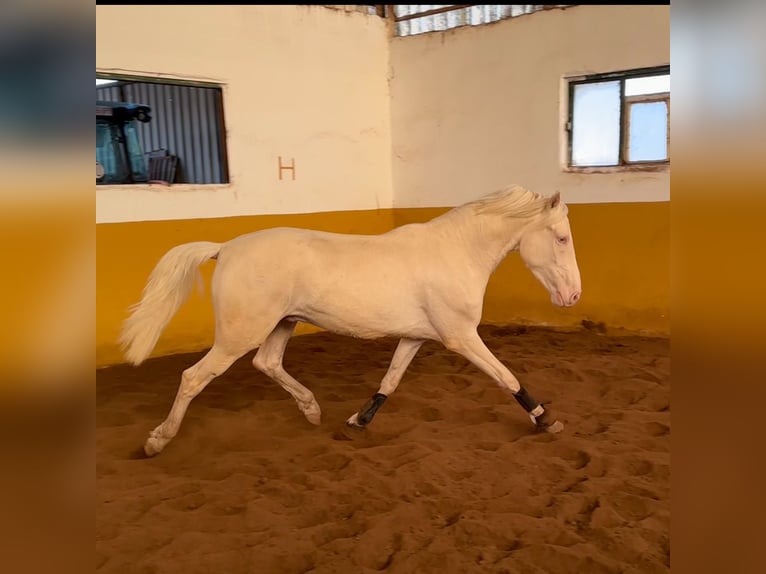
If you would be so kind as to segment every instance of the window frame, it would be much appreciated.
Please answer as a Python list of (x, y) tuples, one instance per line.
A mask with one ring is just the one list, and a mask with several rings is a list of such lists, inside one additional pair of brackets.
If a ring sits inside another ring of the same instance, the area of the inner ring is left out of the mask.
[[(222, 147), (220, 158), (223, 181), (218, 183), (195, 183), (187, 182), (170, 184), (167, 188), (179, 191), (184, 190), (204, 190), (229, 189), (232, 185), (229, 144), (227, 129), (227, 120), (225, 112), (226, 84), (211, 80), (196, 80), (164, 75), (136, 74), (101, 71), (96, 68), (96, 79), (110, 80), (115, 83), (110, 85), (119, 87), (126, 83), (151, 83), (163, 85), (175, 85), (185, 87), (196, 87), (218, 89), (221, 96), (218, 103), (218, 115), (220, 119), (220, 135)], [(137, 182), (135, 183), (125, 183), (96, 185), (96, 191), (106, 191), (112, 189), (124, 189), (134, 187), (158, 187), (158, 185), (150, 182)], [(148, 150), (144, 150), (145, 155)]]
[[(566, 78), (567, 90), (567, 110), (564, 128), (566, 136), (566, 154), (564, 171), (583, 173), (609, 173), (621, 171), (666, 171), (670, 163), (670, 92), (663, 92), (630, 96), (625, 96), (625, 84), (626, 80), (644, 77), (670, 75), (670, 64), (666, 65), (613, 72), (575, 76)], [(618, 163), (613, 165), (597, 166), (579, 166), (572, 163), (573, 144), (574, 96), (576, 86), (585, 84), (606, 82), (609, 81), (619, 81), (620, 105)], [(666, 102), (668, 112), (667, 119), (667, 160), (628, 161), (629, 129), (630, 131), (628, 108), (635, 103), (662, 102)]]

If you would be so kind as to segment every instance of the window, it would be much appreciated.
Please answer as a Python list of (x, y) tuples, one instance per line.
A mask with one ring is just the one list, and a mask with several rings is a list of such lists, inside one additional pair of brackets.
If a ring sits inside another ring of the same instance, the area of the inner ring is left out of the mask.
[(568, 163), (570, 167), (583, 168), (646, 165), (654, 165), (669, 162), (670, 71), (668, 65), (664, 67), (609, 74), (595, 75), (569, 82), (569, 119), (567, 126), (569, 141), (569, 154)]
[(97, 76), (96, 83), (97, 172), (96, 183), (103, 185), (146, 183), (183, 184), (217, 184), (228, 183), (228, 173), (222, 101), (222, 89), (220, 85), (196, 82), (160, 81), (150, 78), (107, 76)]

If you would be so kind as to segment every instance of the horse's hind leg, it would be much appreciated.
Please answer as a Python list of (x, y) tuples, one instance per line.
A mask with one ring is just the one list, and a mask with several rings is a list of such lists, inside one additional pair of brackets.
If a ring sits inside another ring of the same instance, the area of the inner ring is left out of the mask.
[(382, 381), (378, 391), (365, 404), (361, 409), (347, 420), (347, 425), (362, 428), (369, 424), (388, 396), (396, 390), (402, 378), (404, 373), (424, 341), (411, 339), (401, 339), (396, 349), (388, 370)]
[(319, 425), (321, 421), (321, 410), (312, 392), (287, 373), (283, 367), (283, 359), (286, 346), (293, 333), (296, 322), (283, 319), (269, 335), (260, 347), (253, 360), (253, 365), (259, 370), (271, 378), (292, 395), (301, 411), (309, 422), (315, 425)]
[(190, 403), (213, 379), (223, 373), (239, 358), (250, 349), (244, 349), (240, 352), (233, 352), (219, 345), (215, 344), (201, 360), (183, 372), (180, 385), (173, 405), (165, 421), (155, 428), (151, 433), (144, 446), (145, 453), (149, 456), (157, 455), (176, 435)]

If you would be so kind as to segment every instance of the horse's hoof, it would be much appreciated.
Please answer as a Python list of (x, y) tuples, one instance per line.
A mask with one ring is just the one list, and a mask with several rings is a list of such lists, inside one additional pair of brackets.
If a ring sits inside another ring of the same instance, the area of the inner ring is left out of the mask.
[(165, 446), (167, 441), (162, 440), (154, 437), (151, 437), (146, 440), (144, 447), (144, 451), (147, 457), (152, 457), (158, 454), (163, 450)]
[(549, 411), (544, 411), (540, 416), (536, 417), (530, 415), (538, 430), (554, 434), (561, 432), (564, 428), (563, 424), (558, 419), (554, 419)]
[(539, 427), (547, 433), (555, 434), (560, 432), (564, 429), (564, 425), (559, 420), (555, 420), (553, 423)]
[(363, 425), (359, 424), (358, 419), (358, 413), (356, 413), (350, 417), (346, 422), (346, 425), (351, 428), (358, 429), (363, 429), (366, 427)]
[(303, 412), (306, 419), (313, 425), (318, 426), (321, 424), (321, 411), (318, 405), (312, 405)]

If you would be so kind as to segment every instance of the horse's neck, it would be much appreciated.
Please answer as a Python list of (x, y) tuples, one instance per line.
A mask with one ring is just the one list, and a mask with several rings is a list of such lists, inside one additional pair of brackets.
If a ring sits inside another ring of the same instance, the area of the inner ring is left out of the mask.
[(485, 271), (488, 278), (511, 250), (517, 249), (525, 223), (521, 220), (490, 214), (476, 214), (465, 208), (457, 208), (430, 222), (436, 227), (441, 228), (443, 236), (452, 242), (451, 248), (464, 252)]

